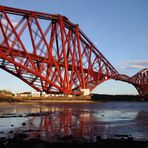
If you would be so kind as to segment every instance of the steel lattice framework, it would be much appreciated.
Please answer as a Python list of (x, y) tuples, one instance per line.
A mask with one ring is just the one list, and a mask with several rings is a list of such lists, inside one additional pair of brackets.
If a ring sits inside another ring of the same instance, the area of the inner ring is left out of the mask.
[[(80, 29), (78, 25), (72, 23), (64, 16), (31, 11), (13, 8), (8, 7), (0, 6), (0, 68), (8, 72), (22, 80), (29, 85), (38, 91), (43, 91), (47, 93), (81, 94), (82, 89), (88, 89), (91, 91), (99, 84), (106, 80), (111, 79), (119, 79), (120, 74), (117, 71), (103, 55), (93, 44), (87, 37)], [(139, 82), (135, 82), (139, 87)], [(134, 80), (134, 77), (130, 79)]]
[(144, 69), (139, 72), (130, 78), (129, 81), (132, 82), (132, 83), (136, 88), (141, 96), (148, 96), (148, 68), (146, 69)]
[(120, 80), (131, 84), (136, 88), (140, 96), (147, 97), (148, 97), (148, 68), (146, 68), (140, 71), (136, 74), (134, 76), (130, 77), (126, 75), (121, 74), (117, 75), (116, 75), (114, 79), (116, 80)]

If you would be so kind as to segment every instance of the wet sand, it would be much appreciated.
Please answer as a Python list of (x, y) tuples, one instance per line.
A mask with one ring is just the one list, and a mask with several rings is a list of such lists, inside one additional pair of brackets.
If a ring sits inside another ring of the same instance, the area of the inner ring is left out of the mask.
[(146, 147), (148, 144), (148, 103), (140, 102), (109, 102), (81, 103), (83, 104), (75, 103), (56, 103), (38, 102), (32, 103), (26, 102), (15, 103), (2, 102), (0, 110), (0, 146), (5, 147), (19, 147), (23, 142), (23, 147), (33, 146), (32, 144), (36, 147), (60, 147), (62, 146), (67, 147), (71, 146), (100, 147), (110, 147), (111, 145), (115, 147), (121, 147), (130, 145), (130, 147)]
[(38, 148), (62, 148), (60, 147), (69, 148), (77, 148), (75, 147), (82, 148), (82, 147), (89, 148), (112, 148), (110, 147), (117, 148), (147, 148), (147, 142), (137, 141), (133, 141), (130, 139), (127, 140), (123, 139), (118, 140), (112, 139), (102, 140), (98, 140), (95, 142), (91, 142), (75, 141), (71, 139), (71, 141), (69, 142), (65, 141), (56, 143), (49, 143), (41, 140), (35, 139), (23, 140), (25, 139), (21, 137), (26, 137), (23, 135), (16, 135), (13, 139), (9, 139), (1, 138), (0, 141), (0, 147), (3, 148), (15, 148), (19, 147), (24, 148), (33, 148), (31, 147)]

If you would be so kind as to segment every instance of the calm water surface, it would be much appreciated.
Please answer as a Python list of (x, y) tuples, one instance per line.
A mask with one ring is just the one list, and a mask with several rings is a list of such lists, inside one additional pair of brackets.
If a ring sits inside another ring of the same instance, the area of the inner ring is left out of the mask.
[(31, 137), (37, 137), (46, 141), (53, 142), (60, 138), (65, 136), (72, 135), (77, 138), (82, 137), (89, 140), (95, 140), (96, 136), (100, 136), (105, 139), (106, 138), (116, 138), (116, 135), (121, 135), (125, 134), (130, 135), (136, 140), (148, 140), (148, 102), (104, 102), (106, 103), (100, 102), (94, 102), (96, 103), (82, 104), (66, 104), (62, 103), (60, 104), (55, 103), (49, 104), (31, 105), (21, 104), (11, 104), (8, 106), (2, 106), (0, 109), (0, 137), (13, 137), (15, 133), (19, 133), (21, 132), (25, 133)]

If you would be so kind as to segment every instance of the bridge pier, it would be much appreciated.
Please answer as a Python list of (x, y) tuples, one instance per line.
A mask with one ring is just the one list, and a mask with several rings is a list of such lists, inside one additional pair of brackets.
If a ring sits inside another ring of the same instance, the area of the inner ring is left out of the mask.
[(90, 89), (81, 89), (82, 94), (85, 96), (91, 95), (90, 94)]

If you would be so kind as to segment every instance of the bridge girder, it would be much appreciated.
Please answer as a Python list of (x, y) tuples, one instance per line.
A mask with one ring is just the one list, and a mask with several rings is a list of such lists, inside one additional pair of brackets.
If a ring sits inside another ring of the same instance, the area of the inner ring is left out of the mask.
[(129, 81), (131, 81), (133, 84), (137, 89), (141, 97), (142, 96), (147, 96), (148, 98), (148, 68), (145, 68), (143, 69), (133, 76), (131, 77)]
[(143, 71), (135, 76), (131, 77), (120, 75), (117, 71), (103, 55), (94, 45), (89, 39), (80, 29), (78, 25), (71, 22), (64, 16), (31, 11), (13, 8), (8, 7), (0, 6), (0, 68), (6, 71), (19, 78), (32, 87), (38, 91), (44, 91), (47, 93), (49, 93), (81, 94), (81, 89), (90, 89), (91, 92), (96, 86), (105, 81), (109, 79), (114, 79), (124, 81), (133, 84), (137, 89), (140, 95), (148, 95), (148, 73)]
[(116, 75), (114, 79), (117, 80), (123, 81), (131, 84), (136, 88), (138, 92), (141, 97), (148, 97), (148, 68), (144, 68), (146, 69), (143, 69), (133, 76), (131, 77), (128, 76), (123, 74)]
[(38, 91), (44, 91), (47, 93), (53, 92), (60, 93), (58, 92), (69, 94), (77, 93), (81, 93), (81, 89), (88, 89), (92, 90), (107, 77), (111, 77), (119, 73), (116, 70), (103, 55), (93, 44), (85, 35), (80, 29), (79, 26), (74, 24), (68, 20), (65, 16), (57, 15), (53, 15), (44, 13), (18, 9), (0, 6), (0, 32), (1, 36), (0, 45), (0, 68), (16, 76), (32, 87)]

